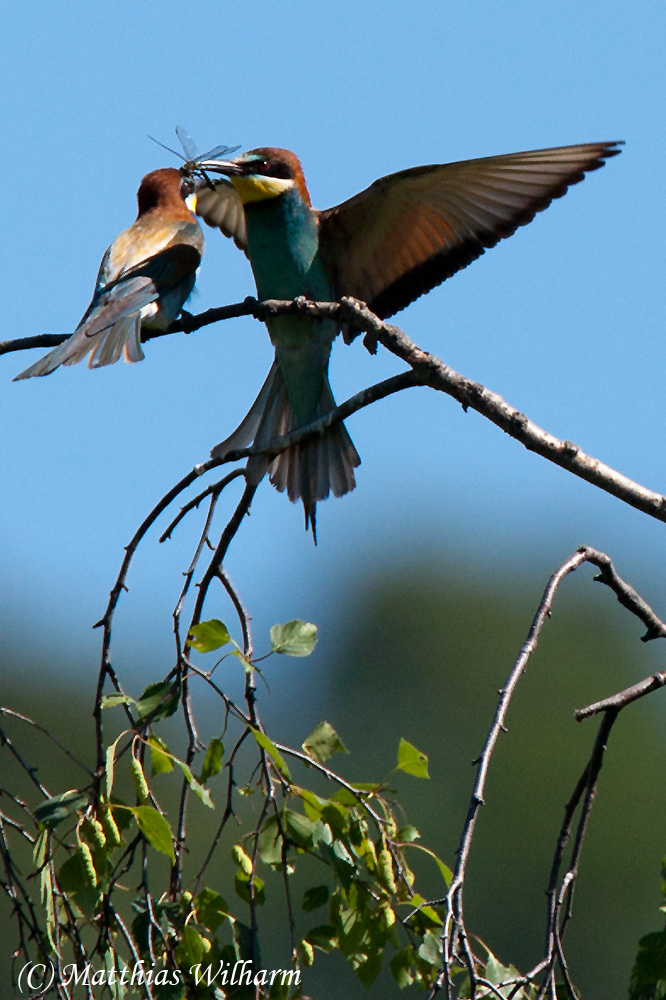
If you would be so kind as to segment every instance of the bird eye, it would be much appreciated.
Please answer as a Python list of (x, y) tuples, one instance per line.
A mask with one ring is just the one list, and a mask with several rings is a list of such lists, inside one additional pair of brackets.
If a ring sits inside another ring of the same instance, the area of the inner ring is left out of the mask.
[(271, 168), (271, 164), (268, 160), (264, 160), (258, 164), (258, 168), (259, 172), (264, 173), (270, 173)]
[(191, 179), (186, 177), (182, 179), (180, 187), (181, 198), (186, 199), (194, 190), (194, 184)]

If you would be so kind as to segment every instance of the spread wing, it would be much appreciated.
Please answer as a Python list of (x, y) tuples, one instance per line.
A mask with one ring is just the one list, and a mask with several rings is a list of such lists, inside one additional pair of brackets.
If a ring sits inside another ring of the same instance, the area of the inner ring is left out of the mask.
[(409, 169), (380, 179), (359, 194), (340, 205), (320, 213), (320, 243), (334, 277), (337, 293), (363, 299), (380, 318), (388, 317), (463, 268), (535, 216), (592, 170), (601, 167), (607, 158), (620, 152), (619, 143), (607, 142), (546, 149)]
[(241, 201), (231, 183), (224, 179), (220, 179), (201, 186), (197, 188), (196, 212), (209, 226), (220, 229), (225, 236), (232, 238), (238, 247), (246, 253), (247, 247), (247, 236), (244, 209)]

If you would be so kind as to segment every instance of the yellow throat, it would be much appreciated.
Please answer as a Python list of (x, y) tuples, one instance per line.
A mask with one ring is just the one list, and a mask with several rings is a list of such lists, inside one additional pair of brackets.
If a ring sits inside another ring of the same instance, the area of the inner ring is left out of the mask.
[(230, 179), (242, 203), (244, 204), (266, 200), (277, 197), (289, 188), (293, 186), (294, 180), (286, 178), (264, 177), (255, 175), (253, 176), (232, 176)]

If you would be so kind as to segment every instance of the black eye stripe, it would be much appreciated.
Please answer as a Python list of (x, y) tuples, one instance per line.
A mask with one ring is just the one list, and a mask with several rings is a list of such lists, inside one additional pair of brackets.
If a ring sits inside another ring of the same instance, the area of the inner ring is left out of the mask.
[(258, 173), (263, 175), (281, 179), (293, 179), (293, 172), (289, 165), (280, 161), (272, 161), (264, 160), (255, 164), (253, 169)]

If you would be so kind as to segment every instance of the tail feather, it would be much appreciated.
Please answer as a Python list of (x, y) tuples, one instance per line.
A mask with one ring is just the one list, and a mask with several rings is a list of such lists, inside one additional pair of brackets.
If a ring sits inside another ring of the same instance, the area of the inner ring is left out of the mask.
[[(230, 451), (248, 446), (255, 440), (264, 412), (270, 405), (270, 397), (278, 364), (274, 362), (265, 381), (248, 413), (241, 423), (231, 435), (212, 449), (211, 454), (212, 458), (222, 458)], [(265, 468), (256, 482), (260, 481), (265, 471)]]
[(141, 346), (141, 321), (139, 316), (135, 316), (132, 326), (125, 341), (122, 352), (125, 361), (129, 363), (134, 363), (143, 360), (145, 356)]
[(141, 318), (139, 313), (122, 318), (108, 327), (89, 336), (80, 328), (69, 338), (53, 350), (15, 377), (14, 381), (40, 376), (48, 375), (62, 365), (75, 365), (90, 354), (88, 364), (91, 369), (115, 363), (122, 354), (128, 362), (141, 361), (144, 357), (140, 339), (141, 331)]
[[(247, 463), (247, 482), (258, 484), (268, 471), (271, 482), (279, 492), (286, 492), (292, 502), (301, 501), (304, 507), (307, 527), (311, 527), (316, 541), (316, 504), (330, 495), (341, 496), (353, 490), (356, 484), (354, 470), (361, 461), (344, 425), (338, 422), (320, 436), (301, 442), (271, 461), (264, 456), (252, 456)], [(245, 446), (252, 442), (259, 447), (265, 447), (272, 440), (297, 429), (281, 372), (275, 361), (268, 376), (247, 416), (232, 435), (212, 450), (212, 457), (221, 457), (232, 449)], [(327, 413), (335, 406), (335, 402), (327, 379), (325, 379), (317, 416)]]
[(333, 447), (333, 441), (329, 439), (329, 469), (331, 485), (331, 490), (335, 496), (342, 496), (346, 491), (346, 485), (348, 473), (347, 464), (345, 460), (345, 442), (339, 447)]

